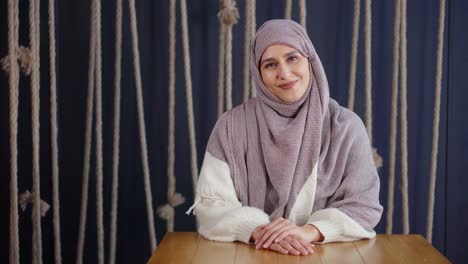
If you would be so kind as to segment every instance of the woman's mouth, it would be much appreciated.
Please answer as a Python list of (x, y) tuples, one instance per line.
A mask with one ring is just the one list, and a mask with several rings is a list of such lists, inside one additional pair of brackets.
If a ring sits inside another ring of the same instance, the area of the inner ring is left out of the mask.
[(278, 85), (278, 87), (284, 90), (288, 90), (293, 88), (298, 81), (299, 80), (295, 80), (293, 81), (292, 81)]

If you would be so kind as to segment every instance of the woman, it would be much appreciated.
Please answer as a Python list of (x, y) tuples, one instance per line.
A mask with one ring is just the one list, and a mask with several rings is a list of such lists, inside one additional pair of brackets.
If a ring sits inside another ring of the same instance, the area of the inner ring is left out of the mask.
[(341, 106), (329, 96), (328, 83), (320, 60), (305, 30), (298, 24), (289, 20), (270, 20), (260, 27), (253, 43), (250, 68), (256, 83), (257, 97), (224, 113), (217, 122), (210, 138), (201, 171), (194, 205), (199, 223), (199, 233), (208, 239), (220, 241), (231, 241), (254, 242), (257, 249), (266, 248), (286, 254), (305, 255), (313, 252), (313, 243), (325, 243), (335, 241), (351, 241), (375, 236), (373, 229), (381, 218), (382, 207), (379, 203), (379, 180), (365, 128), (357, 115)]

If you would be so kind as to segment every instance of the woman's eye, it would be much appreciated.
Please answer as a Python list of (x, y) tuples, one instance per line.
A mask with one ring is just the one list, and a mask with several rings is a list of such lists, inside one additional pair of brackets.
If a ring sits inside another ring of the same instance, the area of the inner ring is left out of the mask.
[(267, 69), (271, 69), (276, 65), (273, 63), (268, 63), (267, 65), (266, 63), (264, 67)]
[(299, 58), (296, 56), (292, 56), (288, 58), (288, 61), (293, 62), (298, 60)]

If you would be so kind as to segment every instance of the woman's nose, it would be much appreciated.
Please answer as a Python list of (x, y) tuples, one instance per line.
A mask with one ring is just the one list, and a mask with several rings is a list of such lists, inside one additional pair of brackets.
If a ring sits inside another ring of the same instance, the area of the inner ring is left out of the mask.
[(283, 79), (287, 79), (291, 73), (291, 70), (289, 66), (284, 64), (281, 64), (278, 70), (279, 70), (278, 75), (279, 78)]

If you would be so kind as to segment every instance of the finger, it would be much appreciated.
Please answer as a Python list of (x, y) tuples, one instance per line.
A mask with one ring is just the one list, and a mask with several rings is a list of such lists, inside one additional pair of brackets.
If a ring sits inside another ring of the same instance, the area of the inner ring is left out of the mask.
[(296, 227), (296, 226), (288, 221), (287, 225), (284, 226), (274, 232), (270, 237), (264, 244), (264, 247), (269, 247), (269, 246), (274, 240), (276, 244), (277, 243), (282, 240), (278, 240), (277, 237), (286, 233), (290, 233), (288, 232)]
[(280, 245), (276, 243), (275, 243), (271, 245), (269, 249), (276, 251), (283, 254), (287, 254), (289, 253), (288, 250), (285, 249)]
[(295, 225), (294, 227), (283, 232), (276, 238), (274, 242), (277, 243), (278, 243), (287, 237), (295, 234), (297, 232), (294, 232), (296, 227)]
[(297, 240), (304, 246), (309, 253), (313, 253), (314, 251), (314, 249), (315, 245), (305, 240), (301, 239)]
[(294, 248), (288, 241), (284, 240), (283, 240), (278, 244), (280, 245), (290, 253), (296, 255), (300, 255), (301, 253), (301, 252)]
[[(264, 246), (264, 242), (277, 230), (288, 224), (288, 221), (284, 219), (277, 221), (276, 223), (276, 221), (269, 225), (269, 226), (264, 229), (264, 233), (263, 234), (259, 239), (257, 243), (257, 248)], [(274, 223), (276, 224), (272, 225)]]
[[(289, 239), (289, 243), (298, 251), (303, 255), (308, 255), (309, 253), (305, 246), (300, 242), (299, 243), (298, 239)], [(286, 241), (288, 241), (287, 239)]]

